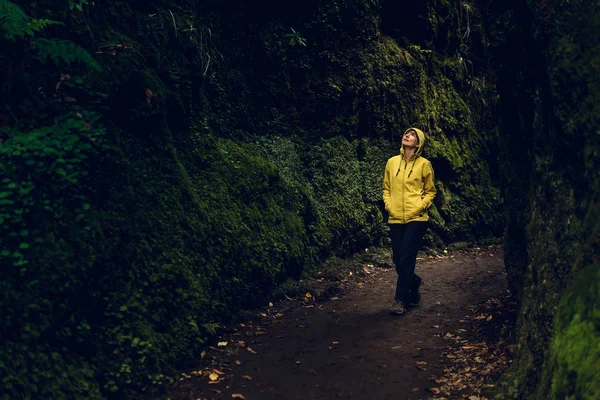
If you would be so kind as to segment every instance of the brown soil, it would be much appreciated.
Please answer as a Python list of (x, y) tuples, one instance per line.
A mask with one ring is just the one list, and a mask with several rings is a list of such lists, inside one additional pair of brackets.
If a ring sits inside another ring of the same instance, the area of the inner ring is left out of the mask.
[[(417, 263), (417, 272), (423, 279), (421, 304), (402, 316), (389, 316), (388, 311), (393, 295), (396, 276), (394, 269), (367, 264), (362, 274), (355, 274), (333, 285), (342, 292), (326, 301), (318, 299), (329, 296), (314, 296), (329, 291), (323, 287), (323, 279), (313, 281), (317, 288), (299, 299), (281, 301), (259, 312), (254, 319), (229, 329), (216, 344), (205, 352), (199, 365), (183, 376), (181, 381), (165, 396), (172, 400), (245, 398), (249, 399), (416, 399), (439, 398), (440, 382), (447, 382), (446, 376), (451, 373), (465, 381), (464, 370), (453, 369), (457, 352), (476, 347), (466, 345), (468, 340), (479, 340), (477, 320), (490, 321), (494, 316), (481, 317), (481, 304), (491, 305), (490, 299), (506, 298), (507, 287), (502, 258), (502, 249), (498, 246), (487, 246), (448, 255), (422, 257)], [(446, 391), (447, 398), (465, 398), (474, 393), (468, 386), (453, 397)], [(389, 266), (389, 262), (381, 262), (379, 266)], [(488, 325), (487, 333), (496, 325)]]

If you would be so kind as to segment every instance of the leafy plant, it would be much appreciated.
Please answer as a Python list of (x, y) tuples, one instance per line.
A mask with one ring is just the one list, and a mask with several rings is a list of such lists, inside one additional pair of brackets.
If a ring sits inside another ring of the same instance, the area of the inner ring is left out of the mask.
[(6, 0), (0, 0), (0, 33), (4, 34), (5, 38), (12, 40), (16, 38), (23, 38), (25, 35), (25, 31), (29, 22), (29, 18), (19, 6)]
[(92, 56), (85, 50), (73, 42), (68, 40), (39, 38), (33, 42), (34, 46), (37, 50), (37, 56), (42, 62), (53, 61), (56, 65), (69, 64), (79, 62), (83, 63), (90, 68), (97, 71), (101, 70), (100, 66)]
[(63, 23), (47, 19), (30, 19), (19, 6), (6, 0), (0, 0), (0, 33), (3, 33), (5, 38), (13, 41), (17, 39), (22, 39), (29, 36), (30, 38), (50, 25), (60, 25)]
[[(44, 30), (49, 26), (54, 25), (62, 25), (61, 22), (48, 19), (30, 19), (18, 5), (6, 0), (0, 0), (0, 39), (14, 41), (28, 37), (33, 37)], [(38, 57), (42, 62), (53, 61), (56, 65), (60, 65), (81, 62), (91, 69), (98, 71), (100, 67), (93, 57), (84, 49), (72, 41), (53, 38), (38, 38), (33, 41), (33, 45), (37, 50)], [(80, 5), (88, 2), (86, 0), (76, 3)]]

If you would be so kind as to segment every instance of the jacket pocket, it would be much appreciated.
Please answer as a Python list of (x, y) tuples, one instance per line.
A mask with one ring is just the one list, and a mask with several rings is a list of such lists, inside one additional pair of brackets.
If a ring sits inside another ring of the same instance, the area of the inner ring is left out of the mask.
[(393, 199), (395, 198), (393, 197), (391, 197), (389, 203), (389, 209), (387, 210), (390, 218), (395, 219), (399, 219), (400, 217), (397, 212), (395, 203)]

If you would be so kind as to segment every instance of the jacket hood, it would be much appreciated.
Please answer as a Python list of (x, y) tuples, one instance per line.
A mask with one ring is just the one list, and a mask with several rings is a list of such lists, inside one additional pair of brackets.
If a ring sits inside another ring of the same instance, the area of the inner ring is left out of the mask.
[[(409, 130), (414, 130), (417, 134), (419, 141), (419, 143), (416, 149), (414, 156), (415, 159), (421, 156), (425, 143), (426, 140), (424, 132), (417, 128), (410, 127), (402, 134), (402, 138)], [(400, 154), (404, 155), (404, 150), (402, 144), (400, 147)]]

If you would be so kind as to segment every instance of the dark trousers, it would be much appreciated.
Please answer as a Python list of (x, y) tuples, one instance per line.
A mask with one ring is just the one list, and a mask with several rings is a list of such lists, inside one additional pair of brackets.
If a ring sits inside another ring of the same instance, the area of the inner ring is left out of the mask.
[(409, 300), (411, 284), (413, 281), (417, 254), (423, 237), (428, 226), (428, 222), (419, 221), (415, 221), (404, 224), (389, 224), (390, 230), (390, 236), (392, 244), (393, 259), (398, 276), (395, 295), (395, 299), (407, 303)]

